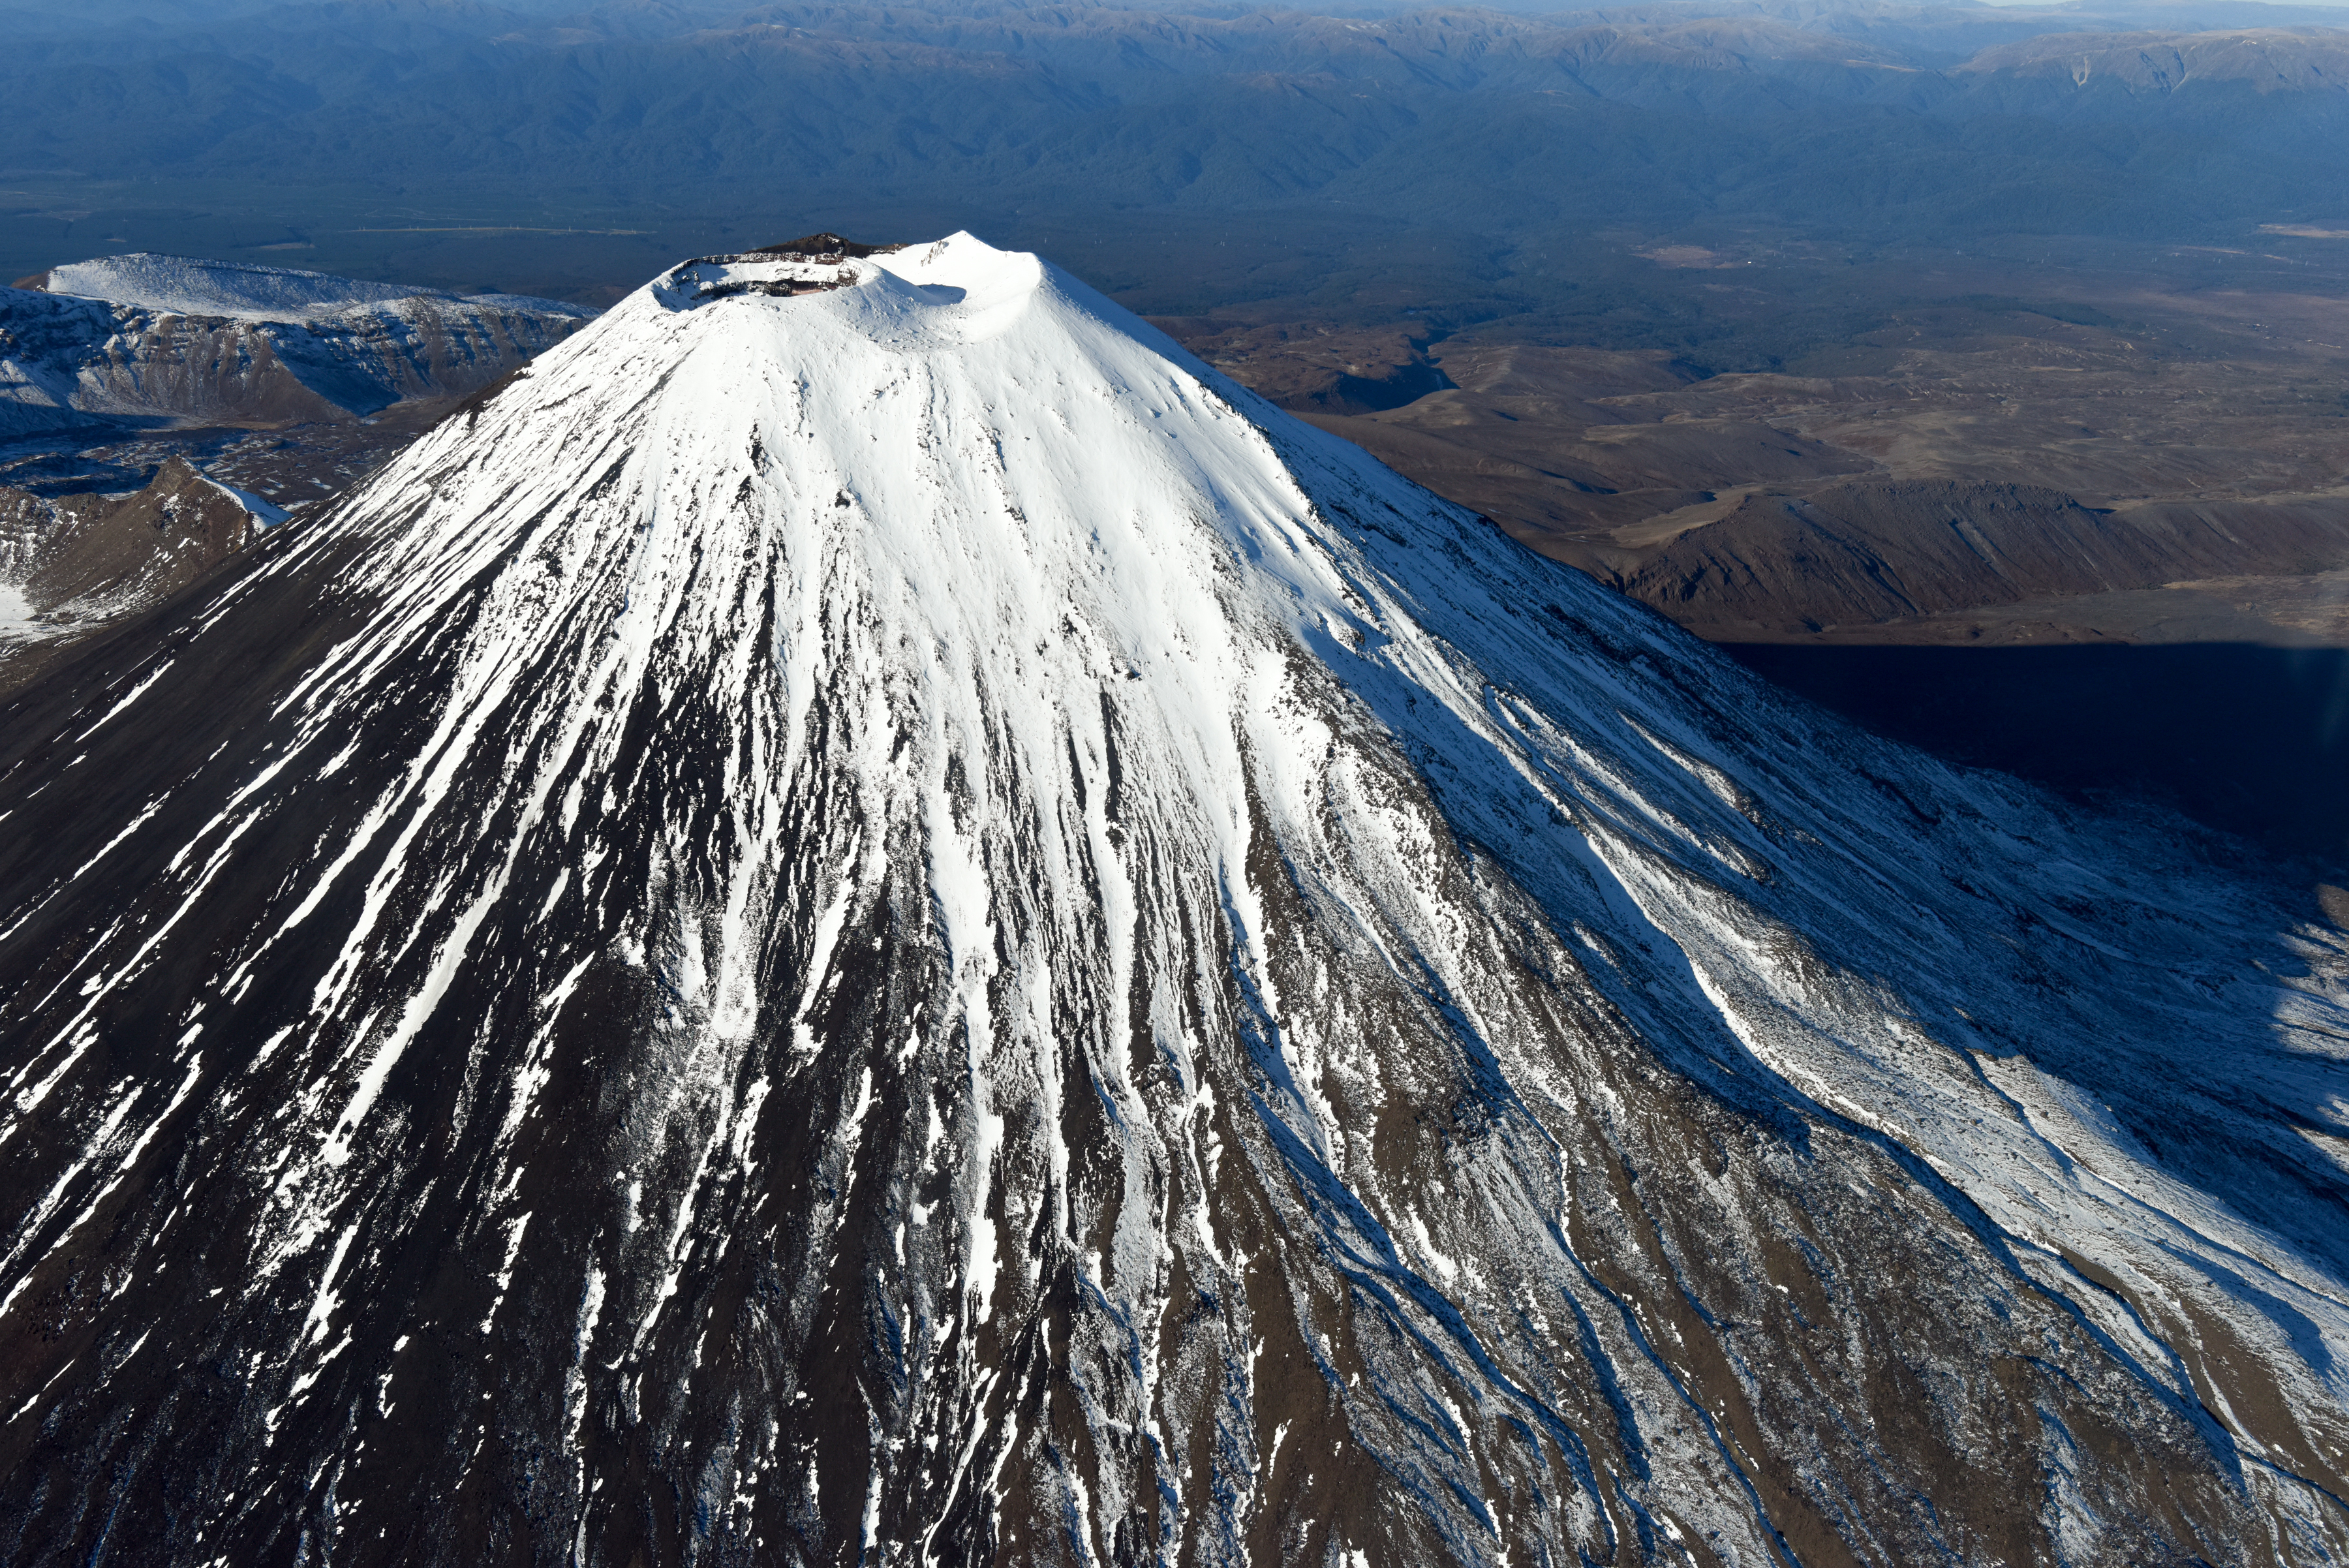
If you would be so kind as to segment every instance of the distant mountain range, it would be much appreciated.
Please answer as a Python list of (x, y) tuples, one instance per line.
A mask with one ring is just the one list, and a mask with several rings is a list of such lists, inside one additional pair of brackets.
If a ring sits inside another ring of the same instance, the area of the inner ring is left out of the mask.
[[(1663, 232), (1720, 223), (1907, 242), (2011, 232), (2203, 239), (2349, 221), (2349, 12), (2242, 4), (2024, 8), (1883, 4), (1653, 5), (1532, 16), (1460, 8), (1377, 16), (1113, 6), (609, 4), (563, 16), (447, 0), (183, 10), (160, 22), (119, 10), (14, 12), (0, 88), (10, 106), (13, 253), (47, 265), (98, 244), (180, 229), (350, 270), (480, 275), (574, 290), (638, 272), (652, 252), (717, 248), (719, 226), (855, 219), (866, 234), (953, 216), (1014, 236), (1057, 224), (1085, 231), (1088, 272), (1154, 288), (1146, 309), (1190, 308), (1421, 257), (1455, 301), (1481, 287), (1546, 298), (1571, 286), (1558, 257), (1604, 225)], [(1305, 271), (1211, 278), (1196, 252), (1261, 233)]]

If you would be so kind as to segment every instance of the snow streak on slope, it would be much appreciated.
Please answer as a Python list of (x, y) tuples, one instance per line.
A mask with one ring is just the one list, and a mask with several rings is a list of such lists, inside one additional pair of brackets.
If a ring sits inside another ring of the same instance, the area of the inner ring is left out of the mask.
[(420, 442), (329, 517), (274, 531), (227, 581), (18, 701), (0, 732), (4, 1189), (22, 1194), (0, 1276), (10, 1555), (87, 1561), (120, 1539), (170, 1560), (439, 1559), (1193, 1562), (2327, 1561), (2344, 1554), (2343, 948), (2162, 843), (1822, 724), (1652, 618), (1240, 391), (1060, 272), (960, 237), (843, 267), (851, 286), (793, 297), (792, 263), (719, 257), (676, 269)]

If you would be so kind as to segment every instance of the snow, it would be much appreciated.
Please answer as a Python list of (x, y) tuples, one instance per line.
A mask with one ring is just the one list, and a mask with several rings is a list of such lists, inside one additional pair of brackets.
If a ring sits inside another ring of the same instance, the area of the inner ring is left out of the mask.
[[(2200, 1419), (2193, 1321), (2229, 1324), (2313, 1431), (2340, 1430), (2349, 1402), (2349, 1285), (2341, 1258), (2288, 1235), (2278, 1216), (2336, 1173), (2292, 1116), (2340, 1136), (2341, 945), (2126, 834), (1831, 727), (1656, 621), (1238, 389), (1061, 271), (961, 235), (837, 267), (722, 257), (674, 268), (375, 476), (336, 512), (288, 531), (263, 574), (320, 571), (365, 621), (269, 696), (274, 752), (159, 879), (157, 909), (88, 943), (96, 990), (42, 1050), (69, 1054), (15, 1105), (5, 1142), (91, 1047), (84, 1022), (190, 909), (245, 834), (334, 771), (351, 808), (305, 862), (258, 881), (221, 969), (271, 979), (301, 1025), (281, 1047), (308, 1085), (285, 1119), (249, 1136), (284, 1201), (253, 1287), (358, 1300), (378, 1198), (410, 1177), (379, 1124), (409, 1051), (476, 1052), (493, 1203), (519, 1190), (518, 1131), (556, 1071), (554, 1022), (592, 957), (659, 985), (609, 1168), (564, 1179), (609, 1189), (601, 1251), (561, 1282), (578, 1328), (554, 1441), (571, 1446), (608, 1369), (639, 1380), (656, 1341), (720, 1334), (698, 1283), (740, 1230), (771, 1124), (792, 1123), (809, 1198), (767, 1284), (775, 1323), (812, 1316), (856, 1189), (911, 1219), (870, 1295), (903, 1315), (907, 1397), (874, 1464), (947, 1448), (972, 1475), (996, 1475), (1018, 1448), (982, 1350), (1031, 1325), (1052, 1258), (1075, 1259), (1104, 1323), (1096, 1382), (1055, 1387), (1095, 1430), (1233, 1431), (1232, 1453), (1278, 1449), (1237, 1406), (1160, 1407), (1216, 1382), (1245, 1389), (1279, 1272), (1308, 1255), (1406, 1331), (1350, 1344), (1349, 1430), (1463, 1562), (1535, 1528), (1488, 1480), (1515, 1460), (1503, 1420), (1552, 1421), (1591, 1356), (1641, 1445), (1637, 1489), (1733, 1561), (1774, 1561), (1723, 1421), (1665, 1368), (1674, 1324), (1600, 1285), (1575, 1248), (1628, 1219), (1564, 1177), (1589, 1129), (1669, 1119), (1619, 1064), (1638, 1054), (1805, 1141), (1776, 1174), (1819, 1201), (1935, 1203), (1975, 1301), (2065, 1303), (2158, 1408)], [(921, 954), (935, 978), (860, 1051), (833, 1007), (877, 929)], [(2129, 1129), (2212, 1082), (2238, 1098), (2209, 1114), (2258, 1158), (2217, 1176), (2155, 1157)], [(1389, 1104), (1462, 1115), (1443, 1175), (1383, 1170), (1367, 1124)], [(119, 1140), (96, 1089), (46, 1110), (78, 1157), (36, 1215), (61, 1212)], [(560, 1272), (522, 1215), (485, 1215), (480, 1274), (519, 1294)], [(1157, 1501), (1108, 1464), (1064, 1487), (1080, 1551)], [(1202, 1356), (1165, 1384), (1170, 1262), (1230, 1313), (1181, 1331)], [(435, 685), (392, 752), (352, 753), (389, 688), (427, 668)], [(1238, 1529), (1204, 1517), (1216, 1456), (1183, 1448), (1184, 1530)], [(528, 1040), (472, 1038), (506, 985), (528, 987)], [(1597, 1480), (1546, 1479), (1512, 1495), (1585, 1487), (1590, 1541), (1618, 1528)], [(1764, 1239), (1732, 1207), (1717, 1248), (1760, 1269)], [(2067, 1484), (2047, 1504), (2058, 1535), (2104, 1504)], [(2309, 961), (2281, 979), (2243, 961), (2282, 944)], [(2084, 1284), (2074, 1258), (2127, 1283), (2134, 1308)], [(1108, 1169), (1135, 1199), (1094, 1230)], [(1064, 1137), (1073, 1109), (1099, 1105), (1096, 1142)]]
[(452, 301), (469, 297), (485, 307), (518, 307), (584, 317), (592, 312), (555, 301), (504, 295), (465, 296), (399, 284), (368, 282), (321, 273), (248, 264), (140, 253), (63, 265), (49, 271), (47, 286), (49, 293), (144, 308), (156, 312), (254, 321), (314, 323), (356, 311), (395, 306), (409, 299)]
[(248, 424), (375, 413), (398, 400), (469, 393), (574, 330), (595, 313), (563, 302), (500, 294), (463, 296), (403, 284), (381, 284), (264, 266), (144, 254), (96, 259), (54, 269), (47, 290), (0, 290), (0, 435), (104, 427), (126, 418), (174, 424)]
[(258, 524), (264, 528), (274, 526), (286, 521), (292, 514), (254, 493), (233, 487), (206, 475), (199, 475), (204, 483), (233, 502), (254, 517)]
[[(788, 298), (737, 286), (811, 278), (810, 270), (761, 259), (681, 267), (622, 305), (595, 332), (545, 358), (494, 415), (502, 440), (537, 443), (450, 477), (426, 527), (382, 553), (372, 583), (411, 625), (429, 619), (442, 587), (514, 550), (569, 483), (625, 452), (615, 497), (542, 535), (578, 593), (614, 595), (600, 670), (582, 691), (636, 688), (662, 639), (714, 649), (733, 645), (732, 605), (773, 573), (785, 752), (763, 788), (800, 777), (808, 710), (823, 680), (854, 670), (854, 710), (915, 727), (915, 761), (892, 766), (849, 738), (869, 811), (909, 822), (921, 841), (968, 1044), (964, 1284), (983, 1324), (1007, 1289), (992, 1208), (1004, 1100), (1034, 1096), (1048, 1128), (1061, 1097), (1040, 1006), (999, 1012), (993, 823), (1028, 813), (1046, 909), (1085, 909), (1089, 857), (1120, 868), (1104, 885), (1123, 908), (1130, 857), (1105, 852), (1104, 781), (1081, 761), (1118, 749), (1128, 794), (1175, 814), (1136, 831), (1206, 858), (1241, 941), (1235, 959), (1298, 1065), (1270, 1111), (1307, 1149), (1328, 1151), (1333, 1128), (1310, 1085), (1347, 1065), (1345, 1042), (1284, 1002), (1249, 860), (1258, 810), (1305, 877), (1408, 932), (1476, 1034), (1497, 1040), (1462, 940), (1413, 909), (1433, 844), (1420, 820), (1344, 799), (1349, 775), (1320, 764), (1337, 734), (1293, 685), (1294, 649), (1309, 648), (1404, 737), (1459, 769), (1457, 819), (1538, 887), (1547, 866), (1578, 865), (1599, 878), (1617, 929), (1660, 936), (1681, 959), (1624, 1000), (1660, 1038), (1719, 1037), (1830, 1112), (1919, 1150), (2034, 1254), (2045, 1235), (2230, 1313), (2242, 1292), (2275, 1293), (2323, 1329), (2313, 1364), (2264, 1334), (2306, 1398), (2339, 1401), (2349, 1325), (2325, 1270), (2155, 1168), (2107, 1124), (2010, 1112), (1971, 1055), (1901, 999), (1786, 960), (1796, 906), (1852, 960), (1912, 944), (1950, 954), (1941, 978), (1954, 994), (1981, 981), (1927, 895), (1870, 939), (1885, 895), (1833, 869), (1858, 853), (1848, 801), (1819, 797), (1796, 722), (1764, 713), (1742, 753), (1679, 719), (1660, 669), (1570, 659), (1505, 600), (1526, 588), (1506, 545), (1434, 510), (1472, 567), (1448, 570), (1436, 550), (1392, 545), (1369, 519), (1388, 514), (1424, 535), (1431, 503), (1352, 451), (1278, 418), (1040, 260), (960, 236), (836, 269), (851, 286)], [(470, 654), (482, 696), (461, 687), (450, 712), (487, 704), (495, 673), (593, 600), (507, 597)], [(605, 399), (616, 364), (664, 392), (609, 422), (535, 421), (531, 411)], [(1821, 853), (1795, 857), (1738, 812), (1753, 797), (1812, 825)], [(854, 892), (843, 878), (827, 901), (796, 1017), (805, 1020)], [(1015, 760), (1028, 799), (969, 799), (971, 772), (991, 755)], [(1747, 883), (1780, 866), (1778, 914), (1700, 873), (1690, 855)], [(1441, 1280), (1464, 1272), (1408, 1210), (1402, 1219)], [(1989, 853), (2030, 806), (1984, 799)], [(453, 455), (455, 431), (410, 458), (419, 473)], [(611, 578), (601, 572), (623, 518), (635, 530)], [(1330, 842), (1324, 804), (1337, 805), (1353, 848)], [(1044, 1169), (1056, 1188), (1067, 1158), (1045, 1136)], [(1117, 736), (1105, 732), (1098, 692), (1117, 701)]]
[(38, 638), (44, 629), (36, 618), (32, 606), (20, 587), (0, 581), (0, 640)]

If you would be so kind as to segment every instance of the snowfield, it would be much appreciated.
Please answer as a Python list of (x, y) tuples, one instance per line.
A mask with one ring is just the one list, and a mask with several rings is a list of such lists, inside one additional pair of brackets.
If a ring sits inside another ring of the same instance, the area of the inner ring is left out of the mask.
[(215, 590), (64, 692), (19, 703), (0, 748), (0, 1190), (16, 1194), (0, 1262), (0, 1455), (13, 1558), (83, 1560), (116, 1531), (160, 1561), (255, 1560), (310, 1541), (347, 1560), (466, 1561), (509, 1549), (586, 1561), (1563, 1563), (2337, 1561), (2349, 1553), (2349, 1231), (2343, 1205), (2349, 948), (2158, 821), (2112, 822), (1867, 738), (1772, 691), (1673, 628), (1248, 394), (1063, 272), (963, 235), (833, 267), (716, 257), (671, 269), (317, 517), (273, 530)]

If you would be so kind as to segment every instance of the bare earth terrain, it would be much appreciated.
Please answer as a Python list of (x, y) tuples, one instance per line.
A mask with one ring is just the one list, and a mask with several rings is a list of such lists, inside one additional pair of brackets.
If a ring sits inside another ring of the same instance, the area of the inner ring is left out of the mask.
[[(1707, 535), (1754, 535), (1756, 521), (1862, 482), (1895, 482), (1929, 535), (1961, 518), (2009, 507), (2017, 483), (2059, 493), (2080, 508), (2172, 535), (2199, 518), (2239, 545), (2246, 572), (2199, 571), (2109, 587), (2137, 590), (2231, 577), (2227, 601), (2277, 635), (2341, 639), (2339, 600), (2313, 621), (2301, 577), (2349, 562), (2349, 317), (2338, 300), (2240, 294), (2193, 299), (2137, 296), (2125, 305), (2175, 336), (2189, 330), (2220, 341), (2195, 356), (2148, 352), (2127, 326), (2083, 326), (2025, 311), (1932, 310), (1856, 341), (1853, 358), (1875, 349), (1889, 362), (1868, 375), (1727, 374), (1697, 380), (1667, 356), (1478, 341), (1435, 345), (1426, 357), (1454, 385), (1389, 410), (1309, 416), (1483, 511), (1536, 548), (1620, 583), (1713, 636), (1744, 618), (1754, 632), (1781, 632), (1785, 613), (1827, 612), (1802, 632), (1830, 635), (1866, 624), (1868, 640), (1950, 640), (1939, 616), (1885, 604), (1881, 614), (1829, 581), (1806, 604), (1794, 584), (1741, 618), (1724, 599), (1740, 585), (1733, 573), (1692, 582)], [(2035, 612), (2002, 614), (1957, 634), (2026, 641), (2051, 635), (2127, 638), (2177, 613), (2103, 604), (2090, 621), (2070, 601), (2098, 590), (2094, 578), (2059, 581), (2053, 574), (2018, 583)], [(2178, 565), (2216, 560), (2225, 547), (2181, 538)], [(1881, 524), (1902, 531), (1897, 497)], [(1687, 564), (1679, 576), (1653, 571), (1658, 562)]]

